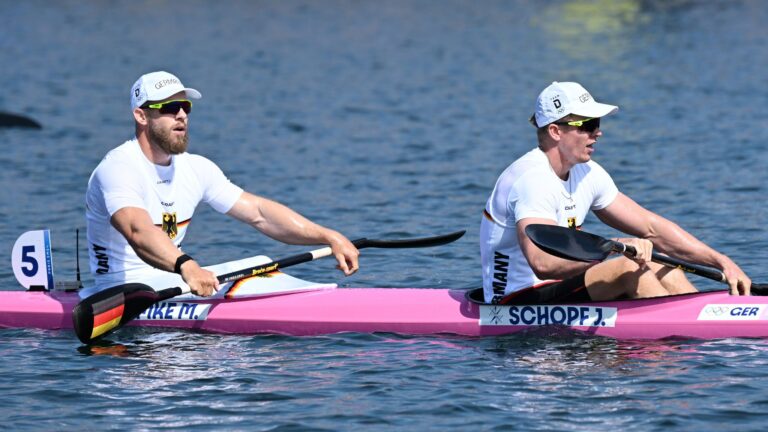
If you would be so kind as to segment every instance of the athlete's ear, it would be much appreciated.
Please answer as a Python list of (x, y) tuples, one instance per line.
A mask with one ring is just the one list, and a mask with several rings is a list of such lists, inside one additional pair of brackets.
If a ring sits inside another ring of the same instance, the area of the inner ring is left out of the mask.
[(148, 122), (147, 115), (146, 111), (138, 107), (133, 110), (133, 112), (134, 118), (137, 124), (146, 125), (147, 125)]
[(553, 123), (550, 123), (547, 127), (547, 132), (551, 138), (552, 139), (558, 141), (559, 141), (562, 133), (562, 131), (559, 126)]

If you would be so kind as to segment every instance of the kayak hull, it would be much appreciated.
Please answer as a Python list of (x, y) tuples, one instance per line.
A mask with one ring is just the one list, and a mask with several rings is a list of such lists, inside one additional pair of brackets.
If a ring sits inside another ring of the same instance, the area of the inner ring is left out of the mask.
[[(152, 307), (129, 325), (185, 329), (226, 334), (277, 334), (306, 336), (347, 332), (368, 333), (380, 332), (415, 335), (448, 334), (467, 336), (488, 336), (554, 329), (559, 329), (620, 339), (660, 339), (673, 337), (706, 339), (736, 337), (768, 338), (768, 297), (734, 297), (723, 291), (672, 296), (662, 298), (565, 305), (482, 305), (468, 299), (465, 290), (398, 288), (322, 288), (315, 290), (251, 298), (219, 299), (195, 301), (166, 301)], [(79, 300), (77, 293), (4, 291), (0, 295), (0, 327), (11, 328), (72, 329), (71, 310)]]

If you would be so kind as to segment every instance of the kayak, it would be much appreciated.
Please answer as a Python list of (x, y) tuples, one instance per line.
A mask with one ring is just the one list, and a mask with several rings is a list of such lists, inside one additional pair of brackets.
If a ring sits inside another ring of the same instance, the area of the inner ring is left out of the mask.
[[(730, 296), (726, 290), (645, 299), (546, 305), (496, 305), (482, 303), (482, 289), (466, 290), (439, 288), (339, 288), (334, 284), (310, 282), (287, 274), (277, 269), (331, 255), (328, 247), (274, 261), (264, 255), (205, 267), (218, 276), (220, 290), (210, 297), (202, 298), (192, 294), (179, 275), (158, 270), (142, 284), (126, 284), (99, 291), (93, 287), (80, 290), (67, 290), (72, 284), (54, 282), (49, 259), (49, 235), (47, 231), (26, 232), (14, 247), (14, 271), (19, 281), (30, 291), (0, 291), (0, 328), (72, 329), (84, 344), (122, 326), (130, 308), (127, 325), (170, 328), (229, 334), (278, 334), (304, 336), (349, 332), (364, 333), (384, 332), (411, 335), (447, 334), (478, 337), (530, 332), (566, 331), (622, 339), (768, 337), (768, 296)], [(532, 238), (554, 253), (574, 259), (600, 260), (603, 255), (618, 247), (617, 243), (574, 230), (552, 233), (553, 227), (543, 226)], [(447, 235), (408, 240), (355, 240), (356, 247), (402, 248), (435, 246), (453, 241), (464, 233), (458, 232)], [(688, 263), (672, 262), (673, 266), (717, 280), (725, 279), (722, 273)], [(47, 270), (28, 277), (31, 261), (46, 263)], [(128, 285), (142, 285), (137, 298), (127, 296)], [(30, 251), (46, 251), (45, 256), (33, 257)]]
[[(155, 270), (140, 284), (122, 281), (102, 291), (93, 287), (77, 290), (81, 285), (53, 279), (49, 230), (25, 232), (14, 245), (12, 262), (15, 276), (28, 291), (0, 291), (0, 328), (72, 329), (79, 340), (87, 344), (124, 325), (173, 328), (228, 334), (278, 334), (304, 336), (350, 332), (363, 333), (384, 332), (411, 335), (448, 334), (466, 336), (491, 336), (530, 332), (566, 331), (622, 339), (768, 337), (768, 296), (730, 296), (727, 291), (713, 291), (643, 299), (544, 305), (513, 304), (497, 305), (483, 303), (482, 289), (466, 290), (439, 288), (339, 288), (334, 284), (309, 282), (281, 272), (282, 268), (332, 255), (327, 247), (273, 261), (263, 255), (205, 267), (218, 277), (220, 288), (212, 297), (201, 298), (194, 295), (178, 274)], [(529, 225), (526, 232), (534, 242), (548, 252), (568, 259), (600, 262), (613, 252), (631, 252), (628, 246), (584, 232), (548, 225)], [(443, 245), (459, 239), (465, 232), (459, 232), (431, 237), (394, 240), (359, 239), (352, 242), (359, 248), (416, 248)], [(721, 282), (726, 280), (721, 271), (655, 254), (652, 260)], [(759, 285), (756, 292), (767, 293), (768, 286)]]
[[(699, 338), (704, 339), (736, 337), (768, 338), (768, 297), (760, 296), (745, 297), (731, 296), (725, 290), (646, 299), (550, 305), (483, 305), (481, 289), (469, 290), (437, 288), (339, 288), (332, 284), (320, 284), (296, 278), (277, 271), (267, 277), (263, 275), (244, 279), (227, 287), (214, 298), (201, 299), (190, 295), (156, 303), (127, 325), (134, 326), (172, 328), (226, 334), (275, 334), (305, 336), (350, 332), (363, 333), (383, 332), (410, 335), (433, 335), (490, 336), (536, 331), (565, 330), (584, 334), (623, 339)], [(0, 291), (0, 328), (72, 329), (72, 309), (80, 300), (78, 292), (50, 291)]]

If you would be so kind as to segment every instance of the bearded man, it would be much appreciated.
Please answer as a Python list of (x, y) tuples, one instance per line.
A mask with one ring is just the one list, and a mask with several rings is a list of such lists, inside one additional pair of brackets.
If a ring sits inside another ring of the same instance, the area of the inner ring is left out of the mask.
[(86, 195), (86, 212), (90, 267), (95, 283), (94, 289), (81, 293), (81, 298), (113, 286), (135, 282), (144, 282), (163, 271), (179, 273), (196, 295), (209, 296), (218, 288), (217, 277), (179, 249), (199, 202), (206, 202), (216, 210), (251, 225), (271, 238), (290, 244), (325, 244), (330, 246), (341, 270), (348, 276), (358, 269), (358, 251), (348, 239), (338, 232), (314, 223), (280, 203), (247, 192), (229, 181), (217, 165), (205, 157), (187, 153), (189, 117), (192, 110), (192, 99), (201, 99), (201, 92), (185, 87), (177, 77), (167, 72), (159, 71), (146, 74), (139, 78), (131, 88), (131, 106), (135, 124), (135, 137), (110, 151), (95, 169), (90, 178)]

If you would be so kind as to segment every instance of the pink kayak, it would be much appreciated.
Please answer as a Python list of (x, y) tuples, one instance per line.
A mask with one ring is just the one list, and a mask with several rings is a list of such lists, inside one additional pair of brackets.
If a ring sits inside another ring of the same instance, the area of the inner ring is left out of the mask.
[[(480, 293), (461, 290), (437, 289), (364, 288), (335, 288), (331, 286), (296, 292), (246, 298), (197, 300), (189, 299), (164, 301), (151, 307), (129, 325), (186, 329), (227, 334), (279, 334), (304, 336), (348, 332), (368, 333), (383, 332), (414, 335), (447, 334), (470, 336), (502, 335), (541, 329), (545, 327), (570, 329), (577, 332), (623, 339), (658, 339), (672, 337), (697, 338), (768, 337), (768, 297), (759, 296), (743, 297), (731, 296), (724, 291), (691, 294), (649, 299), (561, 305), (485, 305), (473, 300)], [(0, 327), (11, 328), (72, 329), (72, 309), (79, 299), (76, 293), (55, 292), (2, 291), (0, 295)]]

